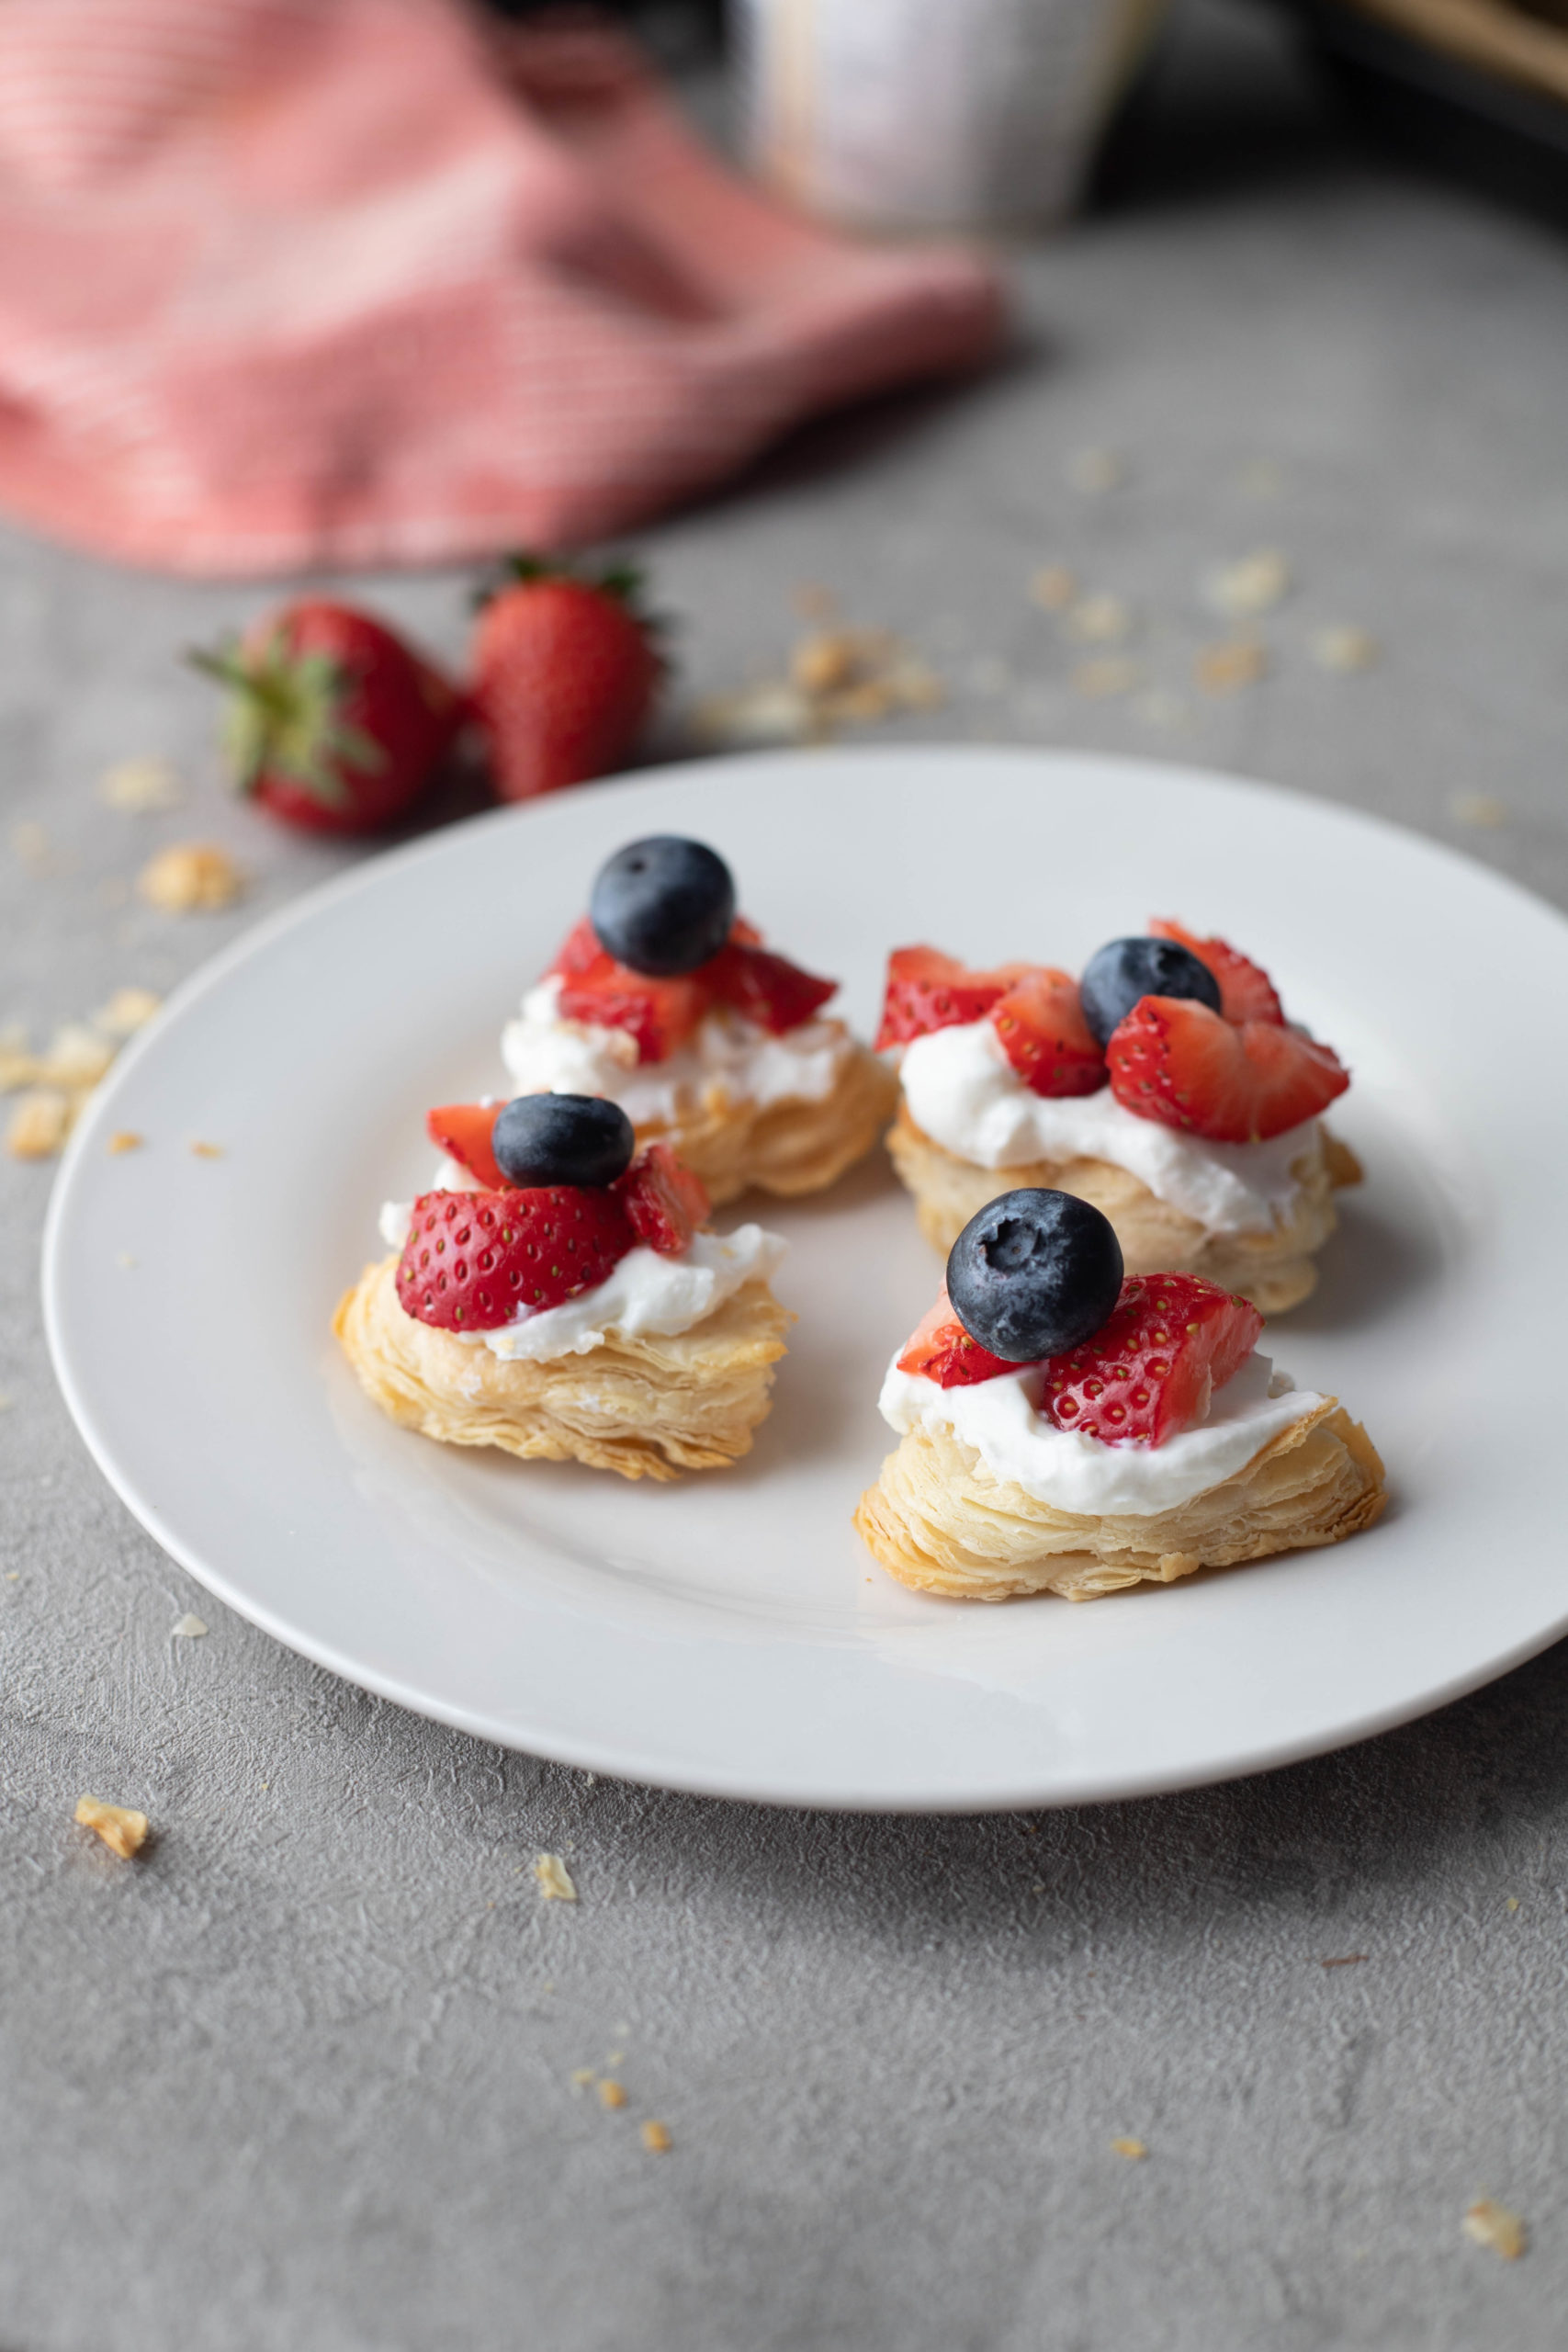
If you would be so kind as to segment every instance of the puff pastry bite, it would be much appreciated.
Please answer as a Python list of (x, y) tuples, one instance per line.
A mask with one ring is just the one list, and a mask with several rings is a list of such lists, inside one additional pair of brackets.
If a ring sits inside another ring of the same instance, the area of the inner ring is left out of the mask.
[(514, 1089), (601, 1094), (622, 1104), (640, 1143), (667, 1141), (721, 1205), (752, 1186), (783, 1196), (825, 1188), (876, 1145), (894, 1112), (897, 1081), (886, 1065), (825, 1009), (838, 989), (762, 946), (761, 933), (736, 913), (735, 884), (725, 861), (704, 843), (661, 835), (628, 844), (608, 860), (594, 881), (590, 908), (503, 1033), (501, 1050)]
[(1128, 1272), (1184, 1272), (1201, 1275), (1273, 1315), (1302, 1302), (1316, 1284), (1315, 1255), (1336, 1227), (1335, 1191), (1360, 1179), (1356, 1157), (1325, 1127), (1319, 1114), (1350, 1082), (1333, 1052), (1288, 1022), (1268, 974), (1219, 938), (1198, 938), (1172, 922), (1155, 921), (1147, 936), (1111, 942), (1092, 959), (1080, 982), (1051, 967), (1015, 965), (973, 972), (927, 946), (899, 950), (891, 957), (879, 1046), (898, 1057), (902, 1096), (888, 1147), (929, 1239), (945, 1252), (972, 1216), (999, 1192), (1035, 1187), (1066, 1191), (1097, 1205), (1117, 1228)]
[(395, 1421), (446, 1443), (497, 1447), (521, 1458), (570, 1459), (634, 1478), (725, 1467), (750, 1450), (792, 1318), (770, 1289), (784, 1243), (753, 1224), (722, 1238), (706, 1229), (707, 1195), (665, 1143), (636, 1152), (630, 1124), (617, 1106), (599, 1099), (549, 1094), (499, 1106), (454, 1106), (431, 1114), (431, 1130), (447, 1152), (443, 1182), (411, 1204), (388, 1204), (381, 1225), (393, 1251), (369, 1266), (339, 1303), (333, 1327), (367, 1395)]
[(856, 1511), (855, 1525), (879, 1563), (900, 1582), (946, 1597), (996, 1600), (1048, 1591), (1074, 1600), (1341, 1541), (1375, 1521), (1385, 1505), (1384, 1469), (1369, 1438), (1331, 1396), (1296, 1390), (1255, 1347), (1263, 1319), (1254, 1306), (1190, 1273), (1122, 1276), (1111, 1227), (1089, 1204), (1046, 1189), (1021, 1189), (988, 1205), (958, 1239), (949, 1261), (948, 1287), (888, 1371), (880, 1408), (901, 1440)]

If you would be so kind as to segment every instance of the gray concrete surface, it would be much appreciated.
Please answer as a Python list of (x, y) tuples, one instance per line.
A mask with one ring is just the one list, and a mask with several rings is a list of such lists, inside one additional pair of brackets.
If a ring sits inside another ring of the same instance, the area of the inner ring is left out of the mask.
[[(1034, 1819), (889, 1820), (776, 1815), (592, 1781), (412, 1720), (297, 1660), (207, 1600), (129, 1520), (90, 1465), (52, 1386), (34, 1295), (49, 1170), (0, 1159), (0, 2352), (1102, 2352), (1561, 2346), (1568, 2301), (1564, 1870), (1568, 1870), (1568, 1651), (1397, 1735), (1278, 1776), (1172, 1800)], [(797, 582), (828, 582), (853, 618), (903, 628), (951, 681), (948, 709), (882, 730), (1144, 749), (1266, 775), (1450, 839), (1568, 904), (1564, 255), (1544, 231), (1383, 168), (1344, 142), (1270, 26), (1223, 18), (1183, 31), (1159, 153), (1136, 199), (1019, 265), (1023, 331), (1016, 361), (985, 385), (823, 430), (728, 497), (647, 535), (694, 694), (778, 665)], [(0, 546), (3, 1016), (47, 1027), (133, 980), (160, 988), (349, 854), (292, 842), (221, 800), (202, 691), (171, 659), (262, 597), (123, 576), (14, 537)], [(1273, 674), (1227, 700), (1192, 691), (1192, 656), (1214, 634), (1192, 583), (1213, 560), (1275, 544), (1295, 566), (1296, 592), (1265, 624)], [(1090, 699), (1071, 683), (1081, 658), (1022, 594), (1031, 570), (1056, 560), (1140, 605), (1148, 690)], [(123, 885), (155, 842), (196, 834), (232, 842), (255, 883), (234, 915), (175, 922), (127, 902)], [(105, 809), (93, 782), (111, 758), (166, 752), (191, 779), (186, 808), (139, 820)], [(145, 1805), (160, 1832), (148, 1860), (124, 1866), (69, 1823), (83, 1787)], [(464, 626), (457, 582), (376, 582), (383, 602), (451, 650)], [(1460, 2217), (1483, 2189), (1529, 2218), (1531, 2249), (1512, 2266), (1464, 2239)], [(1341, 621), (1376, 630), (1386, 658), (1364, 676), (1327, 676), (1308, 657), (1314, 628)], [(1089, 445), (1126, 453), (1125, 487), (1086, 497), (1064, 470)], [(542, 1847), (570, 1855), (581, 1905), (540, 1904), (526, 1867)], [(571, 2078), (611, 2054), (629, 2104), (611, 2113)], [(645, 2154), (637, 2126), (667, 2121), (671, 2152)], [(177, 1643), (169, 1627), (193, 1607), (212, 1631)]]

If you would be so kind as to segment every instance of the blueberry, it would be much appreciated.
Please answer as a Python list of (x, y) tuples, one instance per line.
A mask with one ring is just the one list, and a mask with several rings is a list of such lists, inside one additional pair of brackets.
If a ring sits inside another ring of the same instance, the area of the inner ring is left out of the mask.
[(620, 962), (649, 977), (670, 977), (693, 971), (714, 956), (727, 942), (736, 912), (736, 890), (730, 870), (717, 854), (702, 842), (678, 836), (653, 836), (625, 845), (604, 865), (594, 883), (590, 902), (590, 922), (602, 946)]
[(1115, 940), (1100, 949), (1088, 964), (1080, 984), (1080, 1000), (1087, 1023), (1101, 1046), (1142, 996), (1156, 995), (1196, 1000), (1219, 1012), (1222, 1000), (1218, 984), (1209, 967), (1190, 950), (1175, 942), (1155, 937), (1132, 937)]
[(567, 1093), (536, 1093), (517, 1097), (504, 1106), (495, 1120), (491, 1141), (492, 1153), (508, 1184), (525, 1188), (567, 1185), (604, 1188), (615, 1182), (628, 1168), (635, 1147), (634, 1128), (623, 1108), (609, 1099)]
[(1101, 1212), (1073, 1194), (1028, 1187), (1004, 1193), (979, 1212), (958, 1237), (946, 1263), (949, 1302), (971, 1338), (991, 1353), (1011, 1363), (1031, 1363), (1078, 1345), (1101, 1326), (1117, 1304), (1123, 1274), (1122, 1253), (1113, 1227)]

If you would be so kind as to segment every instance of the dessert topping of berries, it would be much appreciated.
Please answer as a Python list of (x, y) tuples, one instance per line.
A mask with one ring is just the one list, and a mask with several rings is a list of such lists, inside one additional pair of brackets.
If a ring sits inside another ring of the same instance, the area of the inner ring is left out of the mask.
[(563, 1187), (602, 1188), (615, 1184), (631, 1164), (636, 1139), (631, 1121), (619, 1104), (606, 1098), (561, 1092), (541, 1092), (514, 1097), (495, 1117), (491, 1147), (502, 1182), (520, 1188)]
[(1036, 1094), (1045, 1097), (1082, 1096), (1100, 1090), (1108, 1080), (1103, 1050), (1083, 1018), (1077, 985), (1067, 974), (1047, 967), (1029, 969), (990, 1009), (990, 1018), (1013, 1069)]
[(627, 843), (605, 862), (595, 879), (590, 899), (590, 922), (602, 947), (615, 960), (640, 974), (664, 978), (694, 972), (715, 957), (729, 938), (737, 910), (733, 876), (724, 860), (706, 844), (685, 837), (660, 835)]
[(426, 1131), (435, 1146), (465, 1169), (486, 1189), (501, 1189), (508, 1181), (496, 1162), (492, 1146), (492, 1135), (501, 1106), (497, 1104), (454, 1104), (431, 1110), (426, 1116)]
[(1144, 936), (1116, 939), (1099, 949), (1085, 969), (1080, 985), (1082, 1010), (1089, 1027), (1102, 1046), (1140, 1000), (1149, 995), (1192, 1000), (1220, 1012), (1221, 986), (1207, 964), (1189, 947), (1170, 939)]
[(705, 970), (716, 999), (773, 1035), (782, 1035), (813, 1018), (837, 991), (838, 982), (818, 978), (778, 955), (743, 940), (732, 939)]
[(898, 1370), (925, 1377), (943, 1388), (974, 1385), (1018, 1369), (1017, 1365), (987, 1351), (975, 1341), (955, 1316), (944, 1287), (936, 1303), (918, 1327), (897, 1360)]
[(1123, 1258), (1114, 1229), (1100, 1210), (1072, 1194), (1042, 1188), (1023, 1188), (1001, 1195), (981, 1210), (960, 1233), (947, 1261), (946, 1289), (953, 1309), (972, 1339), (989, 1353), (1013, 1364), (1033, 1362), (1071, 1348), (1094, 1331), (1115, 1306), (1122, 1278)]
[(288, 604), (215, 651), (193, 651), (190, 662), (228, 691), (223, 732), (226, 757), (237, 786), (277, 818), (303, 829), (344, 833), (369, 831), (395, 819), (415, 799), (452, 741), (463, 715), (462, 701), (451, 684), (382, 623), (357, 610), (322, 598)]
[(711, 1204), (701, 1180), (681, 1161), (670, 1145), (657, 1141), (642, 1151), (618, 1182), (617, 1192), (637, 1240), (663, 1255), (681, 1256), (710, 1214)]
[(1111, 1088), (1116, 1100), (1136, 1114), (1213, 1141), (1238, 1142), (1269, 1140), (1314, 1117), (1348, 1087), (1350, 1079), (1331, 1049), (1293, 1028), (1258, 1019), (1235, 1025), (1201, 1002), (1151, 994), (1139, 1001), (1118, 1027), (1107, 1046)]
[(590, 577), (529, 555), (509, 558), (500, 584), (483, 605), (473, 645), (471, 705), (485, 740), (493, 782), (502, 799), (520, 800), (604, 775), (622, 763), (651, 711), (662, 669), (655, 623), (640, 606), (640, 577), (631, 566), (617, 565)]
[(1177, 942), (1200, 958), (1213, 973), (1221, 989), (1220, 1011), (1228, 1021), (1239, 1023), (1252, 1019), (1283, 1025), (1284, 1014), (1280, 1000), (1266, 972), (1219, 937), (1199, 938), (1171, 920), (1153, 918), (1148, 928), (1155, 936)]
[(929, 945), (919, 944), (895, 950), (889, 958), (882, 1017), (874, 1046), (878, 1052), (944, 1027), (980, 1021), (1030, 967), (1017, 963), (988, 971), (973, 970)]
[(562, 980), (557, 1004), (560, 1018), (624, 1031), (635, 1039), (639, 1063), (663, 1061), (691, 1036), (711, 1002), (708, 989), (698, 975), (660, 980), (638, 973), (615, 960), (600, 944), (588, 917), (573, 929), (551, 969)]
[(1136, 1439), (1155, 1448), (1206, 1414), (1211, 1394), (1231, 1377), (1254, 1351), (1264, 1319), (1253, 1306), (1200, 1277), (1181, 1273), (1128, 1277), (1112, 1313), (1088, 1340), (1055, 1356), (1046, 1366), (1042, 1409), (1057, 1427), (1111, 1443)]
[(551, 1187), (539, 1189), (425, 1193), (417, 1200), (395, 1280), (399, 1301), (410, 1316), (437, 1329), (456, 1331), (493, 1329), (513, 1320), (521, 1308), (547, 1310), (599, 1285), (634, 1245), (634, 1233), (625, 1206), (615, 1191)]

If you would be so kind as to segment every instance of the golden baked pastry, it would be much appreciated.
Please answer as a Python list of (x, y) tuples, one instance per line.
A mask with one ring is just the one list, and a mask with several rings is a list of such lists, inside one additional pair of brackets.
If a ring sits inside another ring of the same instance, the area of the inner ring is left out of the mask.
[(996, 1477), (976, 1450), (949, 1430), (915, 1430), (905, 1435), (856, 1510), (854, 1524), (879, 1563), (901, 1583), (947, 1597), (991, 1600), (1044, 1592), (1084, 1601), (1146, 1581), (1171, 1582), (1202, 1568), (1241, 1565), (1290, 1550), (1333, 1544), (1373, 1523), (1386, 1505), (1383, 1465), (1362, 1428), (1326, 1396), (1314, 1409), (1269, 1440), (1241, 1471), (1175, 1508), (1149, 1515), (1081, 1516), (1056, 1511), (1014, 1483)]
[(1049, 1187), (1089, 1200), (1111, 1220), (1122, 1246), (1127, 1274), (1173, 1271), (1199, 1274), (1251, 1301), (1265, 1314), (1278, 1314), (1303, 1302), (1316, 1285), (1314, 1255), (1337, 1227), (1333, 1193), (1360, 1181), (1361, 1171), (1354, 1153), (1319, 1124), (1294, 1170), (1302, 1189), (1292, 1218), (1265, 1235), (1213, 1233), (1198, 1221), (1157, 1198), (1137, 1177), (1118, 1165), (1089, 1157), (986, 1170), (953, 1154), (923, 1132), (901, 1102), (886, 1144), (900, 1179), (914, 1197), (922, 1232), (944, 1256), (973, 1215), (1002, 1193), (1026, 1187)]
[(676, 1336), (633, 1339), (611, 1335), (590, 1351), (541, 1361), (502, 1361), (485, 1347), (410, 1317), (397, 1299), (397, 1259), (393, 1254), (369, 1267), (339, 1303), (333, 1327), (366, 1393), (393, 1421), (450, 1444), (498, 1447), (519, 1457), (577, 1461), (634, 1478), (672, 1479), (682, 1471), (727, 1467), (751, 1448), (753, 1431), (770, 1411), (773, 1366), (785, 1352), (784, 1334), (794, 1317), (774, 1299), (765, 1279), (748, 1283), (705, 1319)]
[(751, 1187), (783, 1197), (823, 1190), (874, 1148), (892, 1117), (897, 1096), (897, 1078), (877, 1056), (857, 1045), (845, 1061), (833, 1090), (822, 1100), (785, 1099), (763, 1106), (734, 1101), (718, 1082), (708, 1089), (699, 1107), (674, 1122), (651, 1121), (637, 1126), (638, 1147), (660, 1139), (671, 1143), (685, 1164), (701, 1178), (715, 1206), (728, 1204)]

